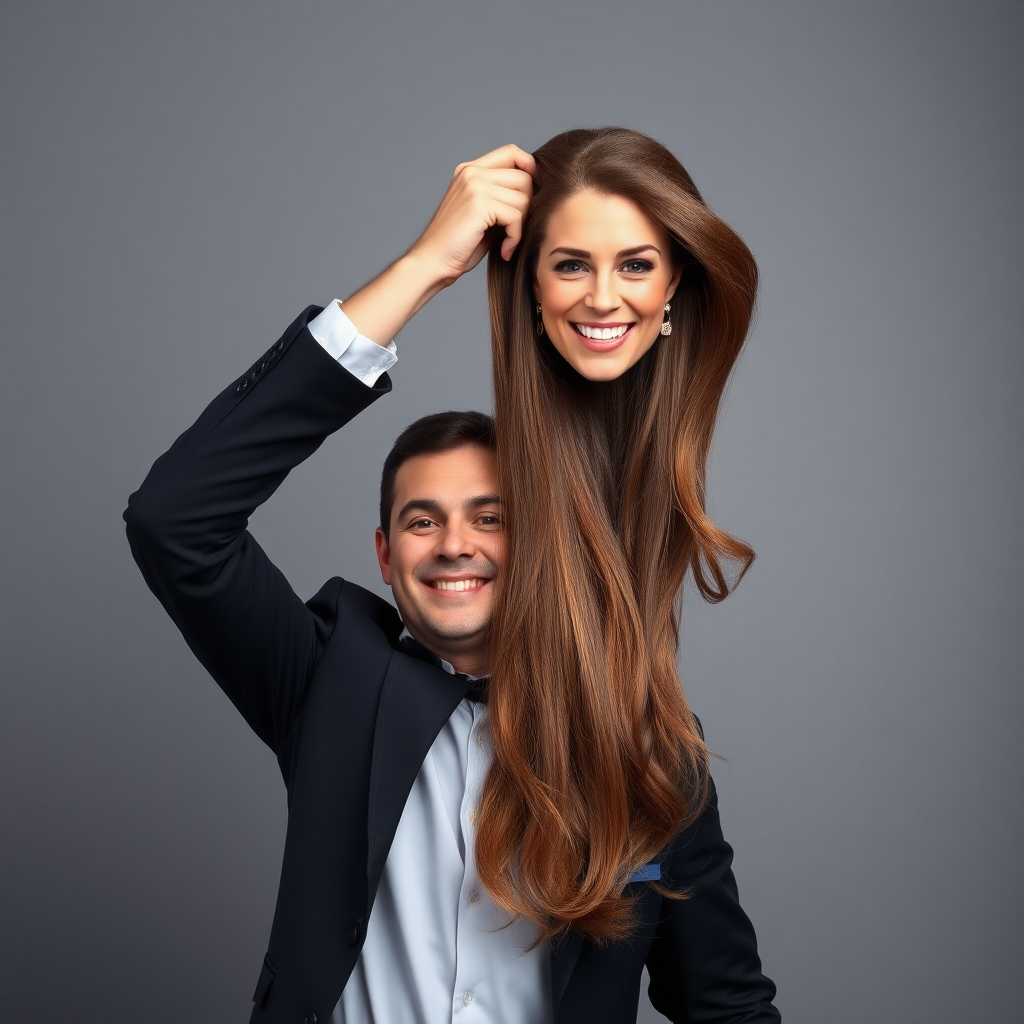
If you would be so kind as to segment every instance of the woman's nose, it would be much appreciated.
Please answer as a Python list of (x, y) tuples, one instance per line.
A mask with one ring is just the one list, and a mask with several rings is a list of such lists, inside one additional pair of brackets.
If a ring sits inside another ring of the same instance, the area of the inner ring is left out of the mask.
[(615, 285), (615, 279), (613, 273), (595, 273), (593, 288), (587, 302), (594, 310), (600, 312), (609, 312), (617, 308), (620, 302)]

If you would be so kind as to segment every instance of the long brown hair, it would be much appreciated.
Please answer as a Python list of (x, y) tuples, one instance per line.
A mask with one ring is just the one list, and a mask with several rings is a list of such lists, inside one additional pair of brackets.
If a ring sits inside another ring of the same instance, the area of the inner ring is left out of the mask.
[[(723, 388), (749, 328), (756, 291), (757, 265), (739, 237), (708, 209), (686, 171), (669, 151), (646, 135), (623, 128), (566, 131), (535, 152), (538, 171), (520, 245), (508, 263), (492, 248), (488, 264), (499, 484), (506, 513), (507, 564), (491, 628), (492, 660), (488, 710), (496, 757), (484, 787), (476, 849), (479, 875), (498, 905), (537, 924), (544, 939), (574, 928), (597, 943), (630, 933), (633, 902), (623, 895), (628, 879), (704, 808), (708, 787), (708, 754), (683, 694), (677, 670), (677, 601), (687, 569), (706, 600), (721, 601), (753, 561), (752, 549), (712, 524), (705, 510), (706, 463)], [(550, 213), (567, 198), (584, 189), (627, 197), (667, 230), (683, 274), (671, 305), (672, 330), (616, 381), (593, 383), (580, 376), (535, 332), (532, 289), (538, 254)]]

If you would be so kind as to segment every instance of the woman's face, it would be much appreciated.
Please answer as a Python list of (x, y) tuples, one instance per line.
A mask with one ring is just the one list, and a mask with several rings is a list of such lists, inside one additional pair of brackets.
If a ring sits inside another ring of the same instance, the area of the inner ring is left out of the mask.
[[(628, 198), (586, 190), (573, 195), (551, 213), (540, 249), (534, 287), (547, 335), (561, 356), (583, 376), (594, 381), (614, 380), (637, 362), (659, 338), (665, 303), (672, 298), (682, 272), (672, 262), (669, 234)], [(669, 345), (676, 340), (669, 337), (663, 341)]]

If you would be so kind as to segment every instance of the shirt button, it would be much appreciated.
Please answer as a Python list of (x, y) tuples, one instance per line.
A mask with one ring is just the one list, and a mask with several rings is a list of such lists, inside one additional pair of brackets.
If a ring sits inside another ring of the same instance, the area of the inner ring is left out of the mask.
[(466, 991), (462, 997), (462, 1001), (464, 1006), (468, 1007), (472, 1001), (473, 995), (471, 991)]
[(473, 809), (469, 815), (469, 819), (470, 825), (475, 827), (477, 819), (477, 810)]
[(469, 903), (474, 904), (478, 902), (480, 898), (480, 893), (478, 889), (473, 889), (469, 896)]
[(484, 745), (484, 738), (482, 732), (478, 732), (476, 741), (478, 746), (482, 748)]

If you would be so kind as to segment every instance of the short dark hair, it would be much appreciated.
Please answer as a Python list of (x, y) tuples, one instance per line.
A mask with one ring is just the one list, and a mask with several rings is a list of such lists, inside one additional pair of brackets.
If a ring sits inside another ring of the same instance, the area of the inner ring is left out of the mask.
[(410, 424), (398, 437), (383, 464), (380, 489), (380, 526), (385, 536), (389, 536), (390, 517), (395, 497), (395, 481), (399, 468), (407, 459), (426, 454), (438, 454), (456, 449), (465, 445), (476, 445), (491, 451), (495, 450), (494, 422), (492, 416), (476, 411), (446, 411), (425, 416)]

